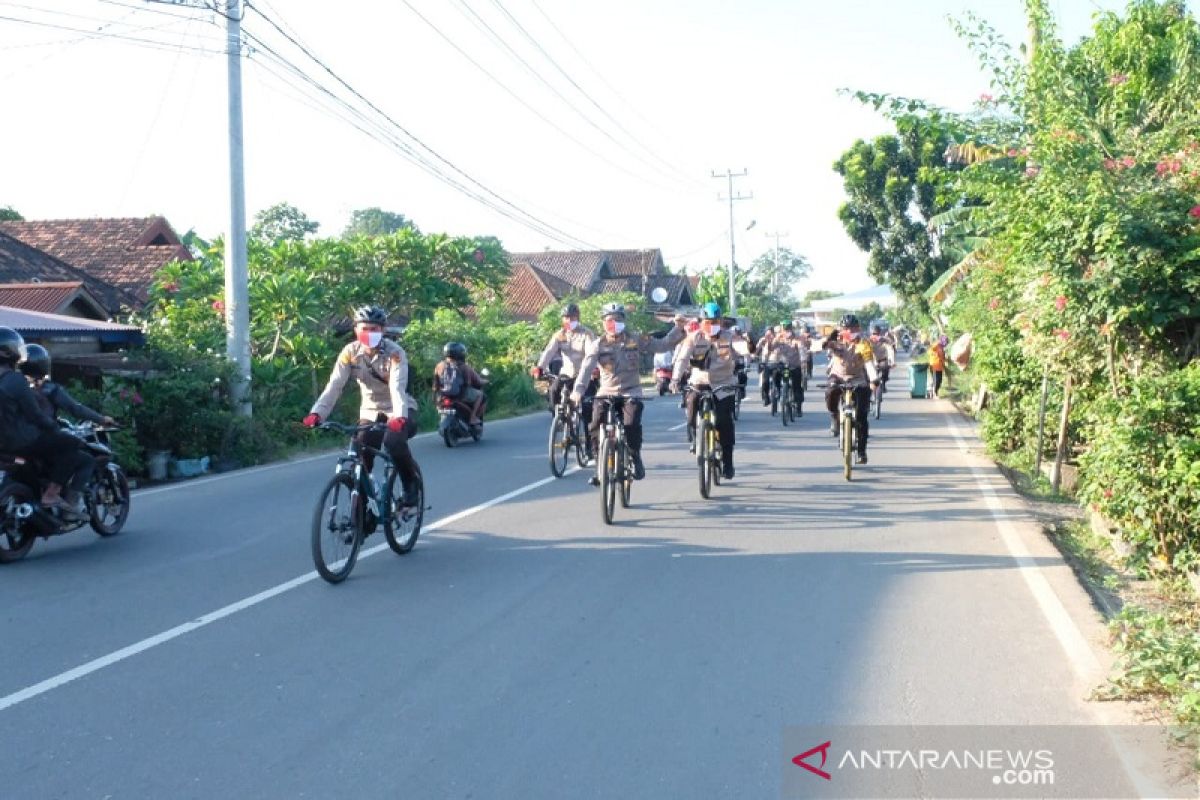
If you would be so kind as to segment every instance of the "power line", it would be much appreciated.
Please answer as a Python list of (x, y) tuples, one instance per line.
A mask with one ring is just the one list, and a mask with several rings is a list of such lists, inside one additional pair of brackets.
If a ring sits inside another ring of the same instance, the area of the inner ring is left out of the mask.
[[(420, 152), (410, 144), (393, 136), (387, 136), (389, 143), (417, 165), (436, 178), (515, 222), (562, 243), (592, 249), (600, 249), (595, 245), (574, 236), (518, 206), (486, 186), (437, 152), (351, 86), (310, 50), (254, 5), (247, 1), (246, 7), (254, 11), (267, 23), (357, 99), (418, 147)], [(259, 46), (287, 65), (304, 80), (350, 110), (351, 106), (276, 52), (258, 37), (252, 37)], [(479, 189), (483, 194), (468, 188), (461, 181), (446, 174), (425, 153)], [(352, 110), (357, 115), (362, 116), (362, 111)]]
[[(95, 38), (102, 38), (122, 40), (153, 49), (160, 49), (173, 50), (177, 47), (174, 43), (156, 39), (150, 39), (111, 32), (106, 32), (102, 29), (89, 30), (53, 23), (19, 18), (0, 15), (0, 21), (12, 22), (34, 26), (82, 34), (84, 39)], [(188, 47), (184, 49), (208, 55), (219, 54), (221, 50), (211, 50), (201, 47)], [(160, 30), (167, 26), (163, 26), (142, 28), (138, 30)]]

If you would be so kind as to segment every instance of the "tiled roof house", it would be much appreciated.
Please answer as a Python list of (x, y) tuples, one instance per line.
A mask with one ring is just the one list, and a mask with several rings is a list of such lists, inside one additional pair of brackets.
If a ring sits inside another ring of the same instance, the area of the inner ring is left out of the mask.
[(0, 283), (0, 306), (30, 311), (105, 321), (109, 320), (110, 316), (99, 299), (80, 281), (63, 281), (58, 282)]
[[(12, 287), (38, 284), (60, 288), (62, 284), (79, 284), (86, 288), (91, 297), (100, 301), (106, 318), (123, 306), (135, 302), (134, 298), (127, 293), (31, 245), (0, 232), (0, 283)], [(33, 307), (20, 302), (4, 302), (8, 304), (37, 311), (49, 311), (42, 305), (50, 301), (44, 296), (36, 300), (29, 300), (38, 306)], [(28, 298), (33, 297), (27, 292), (16, 291)]]
[(123, 298), (123, 303), (138, 306), (144, 304), (156, 273), (165, 264), (178, 260), (191, 260), (192, 256), (164, 217), (141, 218), (38, 220), (0, 222), (0, 232), (48, 254), (116, 290), (104, 294), (103, 298), (111, 313), (117, 311), (120, 304), (113, 306), (110, 301)]

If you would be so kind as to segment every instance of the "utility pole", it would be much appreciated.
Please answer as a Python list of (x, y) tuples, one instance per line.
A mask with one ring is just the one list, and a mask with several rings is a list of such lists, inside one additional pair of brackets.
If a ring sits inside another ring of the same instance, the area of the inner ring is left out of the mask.
[(781, 232), (776, 231), (772, 233), (764, 233), (767, 238), (774, 238), (775, 242), (774, 251), (774, 271), (772, 275), (771, 286), (771, 290), (773, 295), (777, 293), (779, 280), (779, 264), (780, 242), (780, 238), (787, 238), (791, 233), (786, 231)]
[[(741, 200), (752, 199), (753, 194), (743, 195), (739, 193), (735, 196), (733, 190), (733, 179), (737, 177), (745, 177), (749, 172), (744, 168), (741, 173), (734, 173), (728, 169), (725, 174), (718, 174), (715, 170), (711, 172), (713, 178), (725, 178), (728, 182), (729, 222), (730, 248), (731, 252), (728, 279), (728, 292), (729, 296), (728, 311), (729, 316), (735, 316), (737, 312), (735, 286), (735, 272), (736, 268), (735, 251), (735, 233), (733, 204), (735, 200)], [(718, 201), (726, 200), (718, 194)]]
[(230, 185), (230, 227), (225, 249), (226, 336), (227, 356), (237, 366), (237, 380), (233, 389), (238, 412), (245, 416), (252, 416), (247, 249), (243, 149), (243, 129), (241, 67), (241, 0), (227, 0), (225, 14), (227, 23), (228, 110)]

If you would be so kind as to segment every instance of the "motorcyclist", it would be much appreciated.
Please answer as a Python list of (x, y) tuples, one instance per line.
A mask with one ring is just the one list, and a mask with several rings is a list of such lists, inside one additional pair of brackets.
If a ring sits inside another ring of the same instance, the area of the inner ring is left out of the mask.
[[(731, 480), (735, 474), (733, 457), (735, 434), (733, 411), (737, 389), (736, 354), (749, 355), (749, 341), (739, 332), (723, 329), (721, 311), (717, 303), (709, 302), (701, 308), (701, 330), (687, 335), (679, 347), (680, 358), (675, 365), (671, 390), (678, 392), (685, 362), (692, 365), (688, 385), (696, 389), (713, 388), (715, 397), (716, 426), (722, 451), (723, 477)], [(686, 397), (689, 437), (692, 445), (691, 452), (695, 452), (695, 433), (698, 392), (688, 392)]]
[[(489, 383), (466, 362), (468, 351), (466, 345), (460, 342), (447, 342), (443, 348), (443, 359), (434, 368), (433, 387), (435, 394), (448, 397), (469, 409), (468, 425), (474, 427), (482, 424), (483, 415), (486, 407), (486, 396), (482, 390)], [(456, 373), (460, 376), (457, 380), (453, 377)], [(461, 382), (458, 387), (453, 384)]]
[[(590, 435), (595, 436), (604, 420), (610, 405), (620, 406), (636, 481), (645, 477), (641, 451), (643, 435), (641, 419), (643, 409), (640, 364), (642, 353), (670, 352), (684, 339), (683, 316), (675, 316), (675, 326), (666, 336), (659, 338), (639, 334), (625, 330), (626, 310), (620, 303), (608, 303), (601, 309), (603, 333), (588, 344), (580, 371), (587, 375), (597, 365), (600, 369), (600, 384), (593, 408)], [(572, 391), (572, 402), (580, 402), (582, 389), (577, 384)], [(593, 485), (600, 485), (598, 474), (588, 480)], [(603, 467), (597, 460), (597, 471)]]
[[(556, 360), (562, 364), (551, 385), (549, 394), (551, 414), (560, 402), (562, 393), (571, 391), (578, 377), (578, 368), (582, 362), (587, 344), (596, 337), (595, 332), (580, 323), (580, 310), (576, 303), (568, 303), (562, 310), (562, 326), (550, 338), (537, 363), (529, 372), (535, 378), (541, 378)], [(583, 397), (581, 412), (585, 419), (590, 419), (593, 399), (598, 386), (598, 379), (589, 379)], [(591, 441), (588, 445), (589, 457), (591, 452)]]
[[(408, 357), (399, 343), (383, 337), (388, 313), (378, 306), (369, 305), (357, 308), (353, 315), (355, 339), (341, 350), (325, 388), (303, 421), (304, 426), (314, 427), (330, 415), (351, 376), (357, 381), (361, 393), (359, 425), (387, 421), (386, 431), (375, 429), (360, 432), (355, 438), (361, 445), (386, 450), (396, 466), (404, 487), (403, 504), (408, 507), (416, 504), (419, 469), (407, 441), (416, 433), (417, 402), (408, 392)], [(363, 452), (364, 465), (370, 470), (374, 461), (372, 453)]]
[[(23, 338), (13, 329), (0, 326), (0, 449), (12, 454), (39, 461), (47, 474), (47, 484), (40, 499), (44, 507), (59, 509), (64, 515), (78, 517), (83, 513), (81, 492), (88, 476), (82, 473), (86, 460), (81, 451), (78, 439), (62, 431), (53, 418), (42, 410), (36, 395), (24, 375), (17, 370), (18, 363), (24, 359), (27, 353)], [(65, 485), (68, 490), (66, 496), (61, 495)]]
[(830, 376), (826, 396), (826, 405), (831, 417), (831, 432), (836, 438), (839, 434), (839, 407), (843, 386), (850, 385), (853, 391), (858, 451), (855, 463), (867, 464), (868, 415), (871, 392), (878, 382), (873, 348), (862, 336), (860, 323), (855, 315), (847, 314), (841, 318), (840, 331), (828, 337), (822, 345), (830, 357)]

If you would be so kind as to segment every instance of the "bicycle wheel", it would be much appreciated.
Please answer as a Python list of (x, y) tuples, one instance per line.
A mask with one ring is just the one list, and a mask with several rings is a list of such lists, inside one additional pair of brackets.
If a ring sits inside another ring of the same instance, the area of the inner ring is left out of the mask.
[(20, 483), (12, 482), (0, 491), (0, 563), (8, 563), (16, 561), (24, 557), (32, 547), (37, 538), (30, 520), (17, 518), (17, 507), (26, 504), (36, 507), (39, 502), (32, 490)]
[(719, 486), (721, 482), (721, 452), (719, 439), (719, 435), (715, 428), (715, 422), (710, 422), (709, 431), (709, 443), (708, 447), (709, 453), (708, 464), (711, 484)]
[(699, 489), (701, 497), (706, 499), (710, 497), (711, 489), (711, 476), (709, 460), (709, 449), (711, 441), (709, 422), (706, 415), (701, 415), (698, 420), (697, 427), (697, 461), (699, 473)]
[(774, 416), (778, 413), (780, 398), (780, 387), (776, 385), (772, 379), (770, 391), (770, 397), (771, 415)]
[(112, 465), (104, 468), (103, 473), (92, 480), (90, 488), (89, 516), (91, 526), (96, 533), (104, 537), (113, 536), (120, 532), (127, 519), (130, 508), (130, 493), (127, 478), (119, 466)]
[(881, 407), (883, 396), (883, 386), (879, 384), (873, 392), (874, 398), (874, 418), (878, 420), (881, 415)]
[(844, 470), (844, 477), (847, 481), (851, 480), (853, 461), (853, 425), (850, 415), (842, 415), (841, 439)]
[(386, 540), (393, 551), (399, 555), (405, 555), (413, 549), (421, 531), (425, 502), (423, 479), (418, 469), (417, 475), (416, 502), (415, 506), (407, 507), (403, 506), (403, 494), (400, 490), (400, 481), (397, 471), (391, 470), (386, 491), (391, 500), (392, 506), (385, 522), (384, 529)]
[(785, 427), (789, 425), (791, 421), (790, 415), (791, 411), (791, 393), (790, 380), (785, 377), (780, 392), (780, 415), (783, 426)]
[(735, 421), (739, 420), (740, 416), (740, 408), (742, 399), (740, 390), (739, 392), (735, 392), (732, 416)]
[(622, 439), (618, 446), (620, 456), (617, 462), (619, 467), (618, 476), (618, 481), (621, 505), (624, 509), (629, 507), (633, 480), (633, 470), (630, 453), (627, 443)]
[(573, 433), (575, 444), (576, 460), (579, 467), (583, 468), (587, 466), (589, 462), (587, 455), (588, 436), (587, 425), (583, 417), (581, 412), (576, 411), (571, 415), (574, 433)]
[(601, 441), (599, 455), (600, 493), (603, 519), (606, 524), (612, 524), (615, 510), (617, 489), (616, 482), (616, 454), (613, 441), (605, 435)]
[(349, 474), (340, 473), (332, 477), (326, 486), (314, 511), (311, 541), (312, 556), (317, 572), (329, 583), (339, 583), (349, 575), (357, 559), (363, 536), (363, 505), (360, 495), (354, 491), (354, 480)]
[(549, 434), (548, 449), (550, 468), (554, 477), (561, 478), (564, 474), (568, 463), (570, 442), (568, 432), (567, 421), (557, 413), (553, 419)]

